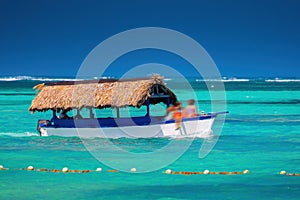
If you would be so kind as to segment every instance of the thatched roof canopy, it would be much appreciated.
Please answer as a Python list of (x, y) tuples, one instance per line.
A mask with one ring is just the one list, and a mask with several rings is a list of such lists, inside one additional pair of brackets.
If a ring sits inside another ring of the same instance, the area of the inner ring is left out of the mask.
[(128, 106), (139, 107), (145, 104), (146, 100), (149, 99), (150, 103), (154, 104), (162, 102), (166, 103), (167, 102), (166, 98), (160, 98), (165, 95), (170, 95), (170, 103), (176, 102), (176, 95), (171, 90), (166, 87), (162, 77), (158, 76), (153, 76), (152, 78), (138, 79), (115, 80), (110, 79), (93, 81), (75, 81), (52, 83), (44, 84), (41, 88), (41, 84), (36, 88), (41, 89), (32, 103), (28, 111), (36, 112), (34, 111), (61, 110), (80, 109), (83, 107), (103, 108), (110, 107), (123, 107)]

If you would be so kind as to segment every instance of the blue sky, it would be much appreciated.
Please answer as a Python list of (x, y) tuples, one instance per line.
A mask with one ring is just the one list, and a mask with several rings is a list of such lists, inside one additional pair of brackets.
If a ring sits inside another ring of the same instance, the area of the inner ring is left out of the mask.
[[(162, 27), (172, 29), (183, 33), (194, 39), (202, 45), (214, 60), (223, 76), (252, 77), (300, 77), (300, 1), (257, 0), (247, 1), (230, 0), (192, 1), (159, 1), (155, 0), (149, 1), (114, 1), (37, 1), (29, 0), (25, 1), (9, 0), (0, 0), (0, 76), (28, 75), (35, 76), (63, 76), (74, 77), (81, 64), (90, 51), (110, 36), (129, 29), (141, 27)], [(139, 53), (135, 56), (130, 57), (123, 62), (115, 62), (115, 69), (109, 73), (123, 73), (133, 65), (154, 62), (166, 64), (176, 68), (184, 68), (186, 63), (175, 58), (154, 52), (143, 55)], [(193, 75), (193, 71), (188, 70), (187, 74)]]

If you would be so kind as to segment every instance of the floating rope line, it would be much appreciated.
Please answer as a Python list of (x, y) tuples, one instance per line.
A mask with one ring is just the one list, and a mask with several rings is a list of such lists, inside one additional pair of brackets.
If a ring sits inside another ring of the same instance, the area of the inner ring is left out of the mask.
[(9, 168), (4, 168), (3, 165), (0, 165), (0, 170), (9, 170)]
[(244, 174), (248, 174), (249, 172), (249, 170), (245, 170), (241, 172), (241, 171), (224, 172), (211, 172), (208, 170), (201, 171), (197, 172), (183, 171), (173, 171), (169, 169), (167, 169), (164, 173), (168, 174), (172, 174), (189, 175), (202, 175), (200, 174), (206, 175), (210, 174), (221, 175), (231, 175)]
[[(61, 170), (59, 169), (36, 168), (32, 167), (34, 166), (29, 166), (26, 168), (20, 168), (14, 169), (12, 170), (29, 171), (43, 172), (58, 173), (84, 173), (97, 172), (101, 172), (102, 170), (102, 168), (96, 168), (96, 170), (84, 170), (70, 169), (66, 167), (62, 168)], [(170, 174), (189, 175), (201, 175), (201, 174), (205, 175), (209, 174), (224, 175), (228, 175), (245, 174), (249, 173), (249, 170), (240, 171), (224, 172), (210, 172), (209, 170), (190, 172), (192, 171), (173, 171), (169, 169), (168, 169), (163, 173)], [(119, 172), (118, 170), (114, 169), (110, 169), (108, 170), (105, 171), (111, 173), (115, 173)], [(132, 173), (138, 172), (136, 168), (131, 168), (130, 171)], [(9, 170), (9, 168), (4, 168), (3, 165), (0, 165), (0, 170)], [(290, 175), (288, 174), (286, 173), (286, 175)]]
[(294, 173), (288, 173), (285, 171), (280, 171), (281, 176), (282, 175), (291, 176), (300, 176), (300, 174)]
[[(0, 165), (0, 171), (6, 171), (10, 170), (21, 171), (33, 171), (40, 172), (61, 173), (83, 173), (98, 172), (102, 172), (102, 168), (97, 168), (94, 170), (84, 170), (70, 169), (66, 167), (65, 167), (61, 169), (57, 169), (37, 168), (32, 167), (34, 166), (29, 166), (26, 168), (15, 168), (13, 169), (7, 168), (2, 165)], [(173, 171), (170, 169), (166, 169), (163, 173), (167, 174), (188, 175), (239, 175), (246, 174), (250, 173), (250, 171), (246, 169), (247, 170), (241, 171), (227, 171), (215, 172), (207, 170), (201, 171)], [(280, 171), (279, 175), (292, 176), (300, 176), (300, 173), (288, 173), (285, 171)], [(120, 171), (113, 169), (108, 169), (110, 170), (106, 170), (106, 172), (112, 173), (116, 173)], [(137, 172), (137, 168), (131, 168), (129, 172), (133, 173)]]
[[(33, 166), (29, 166), (26, 168), (16, 168), (11, 170), (22, 171), (31, 171), (44, 172), (61, 173), (82, 173), (97, 172), (101, 172), (102, 170), (102, 168), (96, 168), (96, 170), (83, 170), (69, 169), (66, 167), (65, 167), (62, 169), (61, 170), (57, 169), (38, 168), (34, 168)], [(0, 170), (9, 170), (9, 168), (4, 168), (3, 165), (0, 165)]]
[[(82, 173), (97, 172), (101, 172), (102, 170), (102, 168), (97, 168), (94, 170), (84, 170), (70, 169), (66, 167), (62, 168), (61, 170), (59, 169), (55, 169), (39, 168), (35, 168), (31, 165), (26, 168), (15, 168), (10, 170), (21, 171), (29, 171), (44, 172), (61, 173)], [(119, 172), (118, 170), (114, 169), (110, 169), (105, 172), (109, 172), (114, 173)], [(3, 170), (9, 170), (9, 168), (4, 168), (3, 165), (0, 165), (0, 171)], [(137, 171), (137, 169), (135, 168), (131, 168), (130, 171), (131, 172), (133, 173)]]
[(107, 172), (114, 172), (114, 173), (119, 171), (117, 170), (107, 170)]
[(61, 170), (57, 169), (38, 168), (34, 168), (33, 166), (29, 166), (26, 168), (21, 168), (16, 170), (32, 171), (43, 172), (61, 173), (87, 173), (95, 171), (98, 171), (96, 172), (102, 171), (97, 168), (96, 170), (83, 170), (69, 169), (66, 167), (65, 167), (62, 169)]

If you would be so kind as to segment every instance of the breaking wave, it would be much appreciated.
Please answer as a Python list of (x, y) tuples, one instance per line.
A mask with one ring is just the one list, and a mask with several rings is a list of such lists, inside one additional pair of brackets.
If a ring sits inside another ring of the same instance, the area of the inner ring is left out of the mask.
[(196, 82), (205, 82), (203, 81), (210, 82), (249, 82), (250, 80), (251, 79), (241, 78), (228, 78), (224, 77), (223, 79), (204, 79), (206, 80), (202, 79), (196, 79)]
[(7, 132), (0, 132), (0, 136), (4, 136), (17, 137), (28, 137), (35, 136), (39, 136), (39, 134), (37, 133), (25, 132), (21, 133)]
[(275, 78), (277, 79), (268, 79), (264, 81), (266, 82), (300, 82), (300, 79), (281, 79)]
[(31, 81), (67, 81), (82, 80), (82, 79), (65, 78), (57, 78), (41, 77), (24, 76), (11, 76), (9, 77), (0, 77), (0, 81), (22, 81), (26, 80)]
[(39, 81), (44, 82), (67, 81), (78, 81), (83, 80), (100, 79), (110, 79), (115, 77), (104, 76), (100, 77), (89, 77), (77, 78), (59, 77), (43, 77), (25, 76), (8, 76), (6, 77), (0, 77), (0, 81), (6, 82), (21, 81)]

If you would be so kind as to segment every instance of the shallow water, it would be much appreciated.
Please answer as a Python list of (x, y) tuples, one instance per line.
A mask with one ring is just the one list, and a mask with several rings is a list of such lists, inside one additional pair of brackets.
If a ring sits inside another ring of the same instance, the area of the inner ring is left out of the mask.
[[(210, 153), (205, 158), (199, 159), (199, 152), (204, 139), (188, 139), (172, 140), (168, 138), (136, 139), (127, 139), (123, 138), (110, 140), (104, 139), (90, 139), (88, 144), (93, 144), (98, 152), (107, 145), (112, 143), (122, 149), (135, 154), (152, 153), (172, 142), (174, 151), (179, 151), (185, 143), (191, 143), (188, 149), (178, 160), (155, 171), (147, 173), (138, 173), (139, 166), (131, 166), (137, 169), (137, 173), (115, 172), (107, 172), (113, 168), (100, 162), (86, 149), (85, 144), (80, 138), (46, 137), (37, 137), (36, 124), (38, 119), (51, 117), (51, 112), (30, 114), (27, 110), (36, 93), (30, 88), (41, 82), (32, 80), (10, 81), (0, 80), (0, 164), (11, 169), (0, 171), (0, 199), (34, 199), (38, 198), (55, 199), (299, 199), (300, 193), (300, 177), (278, 175), (281, 170), (293, 173), (300, 173), (300, 82), (271, 82), (261, 79), (242, 82), (237, 81), (225, 82), (227, 101), (227, 110), (231, 112), (227, 117), (223, 130), (216, 144)], [(162, 173), (167, 169), (175, 171), (202, 171), (206, 169), (213, 171), (242, 171), (246, 169), (250, 170), (250, 174), (240, 175), (179, 175)], [(210, 111), (210, 105), (209, 96), (202, 82), (191, 80), (191, 84), (196, 90), (196, 94), (199, 98), (199, 110)], [(101, 167), (103, 172), (75, 173), (57, 173), (20, 170), (30, 165), (36, 168), (61, 169), (66, 166), (70, 169), (91, 170)], [(174, 155), (170, 152), (165, 154), (160, 154), (143, 165), (150, 165)], [(109, 158), (114, 158), (116, 162), (121, 162), (124, 157), (113, 152), (106, 152), (102, 154)], [(184, 102), (189, 98), (189, 94), (179, 88), (177, 93), (180, 100)], [(171, 80), (167, 83), (172, 86), (172, 81), (176, 84), (176, 80)]]

